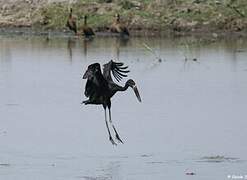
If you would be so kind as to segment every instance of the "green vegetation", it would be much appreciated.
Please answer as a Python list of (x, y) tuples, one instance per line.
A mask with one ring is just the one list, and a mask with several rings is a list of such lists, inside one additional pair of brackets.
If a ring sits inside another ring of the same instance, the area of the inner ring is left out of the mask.
[(123, 9), (131, 9), (136, 6), (130, 1), (128, 0), (121, 0), (119, 4)]
[(88, 13), (88, 24), (97, 30), (102, 31), (111, 25), (115, 14), (119, 13), (123, 22), (132, 30), (158, 30), (156, 31), (170, 30), (180, 32), (190, 32), (221, 31), (244, 31), (247, 27), (247, 0), (77, 0), (75, 4), (63, 3), (47, 3), (35, 9), (32, 15), (32, 26), (47, 29), (64, 29), (69, 12), (69, 8), (73, 7), (73, 15), (77, 18), (78, 26), (83, 25), (83, 16)]
[(59, 4), (52, 4), (44, 8), (40, 9), (41, 17), (43, 17), (43, 18), (42, 22), (45, 27), (46, 25), (46, 28), (61, 28), (65, 26), (65, 23), (67, 19), (68, 13), (68, 8), (66, 6)]

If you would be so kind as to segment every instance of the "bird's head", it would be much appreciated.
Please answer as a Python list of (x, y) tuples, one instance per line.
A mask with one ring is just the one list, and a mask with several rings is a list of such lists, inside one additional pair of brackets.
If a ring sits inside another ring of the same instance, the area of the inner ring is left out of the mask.
[(134, 80), (130, 79), (125, 83), (132, 88), (136, 85), (135, 84)]
[(141, 98), (138, 90), (135, 82), (133, 81), (135, 80), (129, 79), (126, 83), (126, 85), (132, 88), (133, 89), (136, 96), (139, 102), (141, 102)]
[(100, 65), (99, 63), (94, 63), (90, 65), (89, 65), (86, 71), (83, 76), (83, 79), (92, 79), (94, 76), (95, 75), (101, 72)]

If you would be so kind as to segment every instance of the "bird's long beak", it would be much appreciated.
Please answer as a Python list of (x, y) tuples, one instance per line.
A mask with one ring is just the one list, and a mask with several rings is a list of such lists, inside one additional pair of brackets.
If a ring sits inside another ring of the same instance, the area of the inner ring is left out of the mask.
[(92, 77), (92, 72), (91, 71), (87, 69), (83, 76), (83, 79), (90, 79), (88, 78)]
[(141, 102), (141, 98), (138, 90), (136, 85), (135, 85), (132, 87), (137, 98), (139, 102)]

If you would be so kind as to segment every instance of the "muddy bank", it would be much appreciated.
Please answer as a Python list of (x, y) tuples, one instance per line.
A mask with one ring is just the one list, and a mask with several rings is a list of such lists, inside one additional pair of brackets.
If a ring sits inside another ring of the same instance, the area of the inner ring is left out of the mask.
[(85, 0), (75, 0), (71, 1), (57, 0), (14, 0), (10, 1), (0, 0), (0, 25), (1, 31), (8, 29), (19, 28), (33, 32), (40, 32), (40, 33), (52, 31), (57, 32), (69, 32), (65, 26), (69, 11), (69, 8), (73, 8), (74, 15), (77, 19), (77, 23), (79, 27), (83, 25), (83, 17), (86, 13), (89, 16), (88, 23), (97, 32), (108, 32), (109, 27), (113, 21), (115, 13), (121, 14), (123, 23), (127, 25), (132, 33), (136, 35), (158, 35), (170, 33), (181, 35), (187, 34), (214, 33), (220, 34), (231, 33), (245, 35), (247, 27), (247, 2), (244, 0), (233, 1), (235, 0), (226, 0), (222, 1), (212, 0), (144, 0), (146, 1), (138, 0), (133, 1), (127, 0), (97, 0), (93, 1)]

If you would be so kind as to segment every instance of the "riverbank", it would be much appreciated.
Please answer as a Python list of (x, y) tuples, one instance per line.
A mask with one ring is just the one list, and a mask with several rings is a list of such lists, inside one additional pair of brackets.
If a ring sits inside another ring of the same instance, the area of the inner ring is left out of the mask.
[(86, 13), (89, 16), (88, 23), (96, 32), (107, 32), (113, 20), (116, 13), (121, 14), (122, 20), (135, 35), (153, 35), (170, 33), (181, 34), (215, 33), (217, 34), (234, 33), (245, 35), (247, 31), (247, 2), (243, 0), (236, 1), (232, 0), (216, 1), (218, 0), (162, 0), (137, 0), (133, 1), (127, 0), (114, 1), (108, 0), (97, 0), (93, 1), (87, 0), (75, 0), (70, 2), (59, 0), (14, 0), (10, 2), (5, 2), (4, 0), (0, 0), (0, 27), (3, 29), (21, 28), (36, 32), (38, 31), (43, 32), (53, 31), (58, 32), (68, 32), (65, 26), (70, 7), (73, 8), (73, 12), (77, 19), (78, 27), (82, 26), (83, 22), (83, 18)]

